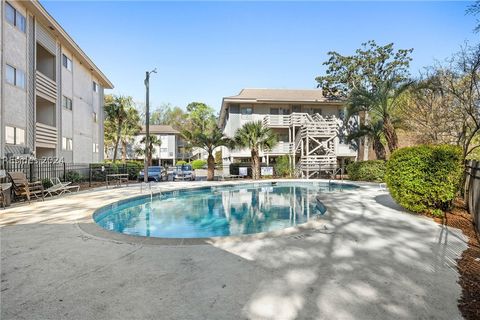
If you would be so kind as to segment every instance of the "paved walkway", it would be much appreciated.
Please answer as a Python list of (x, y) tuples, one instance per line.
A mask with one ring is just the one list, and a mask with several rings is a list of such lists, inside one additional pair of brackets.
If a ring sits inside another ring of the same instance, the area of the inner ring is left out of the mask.
[[(91, 212), (103, 204), (140, 193), (138, 186), (83, 193), (10, 208), (0, 212), (1, 238), (1, 319), (275, 319), (461, 319), (456, 303), (460, 295), (455, 260), (466, 247), (466, 239), (459, 230), (443, 227), (425, 218), (402, 212), (377, 185), (364, 185), (361, 189), (322, 195), (328, 214), (314, 226), (293, 233), (272, 237), (254, 237), (246, 239), (215, 239), (204, 245), (161, 245), (120, 241), (109, 237), (99, 237), (86, 232), (78, 224), (92, 224)], [(180, 182), (161, 184), (165, 188), (180, 188), (197, 185), (222, 184), (218, 182)]]

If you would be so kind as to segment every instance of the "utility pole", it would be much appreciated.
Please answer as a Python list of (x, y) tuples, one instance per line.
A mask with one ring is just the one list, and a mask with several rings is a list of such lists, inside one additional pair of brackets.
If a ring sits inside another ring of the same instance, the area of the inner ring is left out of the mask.
[(149, 116), (150, 118), (149, 111), (149, 84), (150, 74), (152, 73), (156, 73), (156, 69), (153, 70), (149, 72), (146, 72), (146, 77), (144, 82), (146, 89), (146, 114), (145, 112), (146, 120), (145, 122), (146, 126), (145, 149), (144, 170), (144, 182), (148, 184), (148, 168), (149, 162), (148, 164), (149, 154), (149, 142), (150, 138), (149, 133)]

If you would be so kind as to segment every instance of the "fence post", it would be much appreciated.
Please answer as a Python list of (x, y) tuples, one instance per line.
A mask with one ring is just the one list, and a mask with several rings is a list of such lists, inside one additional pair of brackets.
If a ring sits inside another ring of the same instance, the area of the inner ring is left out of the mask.
[(29, 176), (30, 182), (33, 182), (33, 176), (34, 166), (33, 162), (30, 162), (29, 166), (30, 172)]

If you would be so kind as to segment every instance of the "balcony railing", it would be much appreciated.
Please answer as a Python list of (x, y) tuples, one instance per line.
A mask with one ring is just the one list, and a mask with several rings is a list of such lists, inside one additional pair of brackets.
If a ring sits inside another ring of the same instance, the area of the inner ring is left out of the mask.
[(292, 152), (292, 148), (293, 144), (292, 143), (280, 141), (277, 145), (270, 150), (263, 152), (266, 154), (289, 154)]
[(289, 127), (291, 123), (291, 119), (290, 115), (266, 115), (264, 119), (263, 120), (263, 125), (269, 127)]
[(57, 99), (57, 86), (54, 80), (51, 79), (39, 71), (37, 69), (36, 74), (36, 93), (43, 98), (55, 103)]
[(56, 148), (57, 144), (57, 128), (52, 126), (37, 122), (36, 125), (36, 135), (35, 139), (37, 148), (38, 147), (49, 148)]

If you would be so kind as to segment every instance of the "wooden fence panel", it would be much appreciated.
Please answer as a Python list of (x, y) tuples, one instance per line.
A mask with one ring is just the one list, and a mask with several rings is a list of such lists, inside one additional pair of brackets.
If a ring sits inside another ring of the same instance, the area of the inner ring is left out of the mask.
[(477, 232), (480, 232), (480, 161), (470, 160), (466, 162), (465, 171), (465, 177), (464, 192), (465, 202), (467, 206), (467, 210), (472, 214), (475, 225)]

